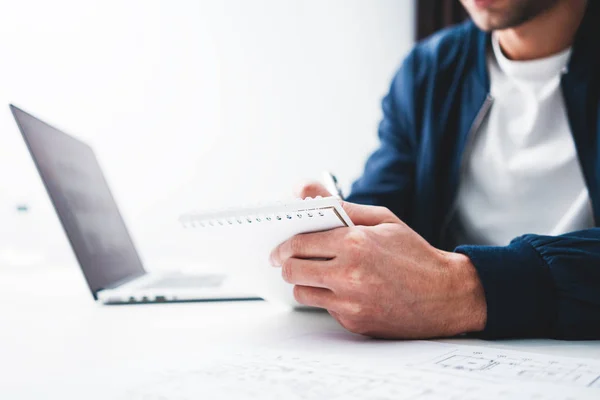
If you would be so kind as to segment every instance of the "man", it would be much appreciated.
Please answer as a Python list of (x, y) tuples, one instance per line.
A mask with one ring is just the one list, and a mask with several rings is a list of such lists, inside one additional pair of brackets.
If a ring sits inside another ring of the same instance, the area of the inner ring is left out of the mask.
[[(470, 333), (485, 337), (549, 337), (573, 339), (600, 339), (600, 229), (594, 227), (600, 216), (600, 8), (595, 0), (461, 0), (473, 20), (442, 32), (417, 45), (404, 62), (383, 102), (384, 117), (379, 129), (381, 147), (368, 159), (363, 176), (356, 182), (344, 206), (357, 227), (296, 236), (273, 251), (272, 264), (282, 267), (283, 278), (294, 285), (295, 298), (303, 304), (325, 308), (349, 331), (385, 338), (430, 338)], [(328, 195), (322, 186), (315, 184), (305, 186), (302, 196)]]

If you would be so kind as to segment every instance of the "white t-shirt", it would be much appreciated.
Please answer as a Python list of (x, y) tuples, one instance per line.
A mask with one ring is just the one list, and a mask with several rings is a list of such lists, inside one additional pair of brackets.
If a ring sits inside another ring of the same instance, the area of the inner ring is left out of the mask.
[(590, 228), (594, 223), (591, 205), (568, 122), (560, 81), (571, 54), (570, 49), (547, 58), (529, 61), (512, 61), (504, 56), (496, 36), (492, 35), (492, 48), (488, 61), (493, 103), (486, 120), (475, 135), (471, 151), (467, 154), (457, 196), (457, 218), (460, 226), (457, 241), (462, 244), (506, 245), (515, 237), (528, 233), (556, 235), (576, 230)]

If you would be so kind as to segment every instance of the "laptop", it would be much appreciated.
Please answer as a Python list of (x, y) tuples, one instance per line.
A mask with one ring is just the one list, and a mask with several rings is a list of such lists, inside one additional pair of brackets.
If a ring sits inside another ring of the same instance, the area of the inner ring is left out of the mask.
[(254, 295), (242, 292), (223, 274), (213, 274), (191, 275), (180, 272), (166, 273), (149, 273), (144, 267), (92, 148), (84, 142), (68, 135), (14, 106), (10, 105), (11, 110), (74, 252), (94, 299), (106, 304), (242, 300), (261, 300)]

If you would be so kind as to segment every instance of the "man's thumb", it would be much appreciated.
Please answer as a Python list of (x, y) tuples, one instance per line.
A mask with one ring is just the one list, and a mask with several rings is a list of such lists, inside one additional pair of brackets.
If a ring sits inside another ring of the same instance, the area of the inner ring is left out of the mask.
[(342, 201), (341, 200), (342, 207), (355, 225), (372, 226), (385, 223), (397, 223), (401, 222), (399, 218), (388, 209), (384, 207), (363, 205)]

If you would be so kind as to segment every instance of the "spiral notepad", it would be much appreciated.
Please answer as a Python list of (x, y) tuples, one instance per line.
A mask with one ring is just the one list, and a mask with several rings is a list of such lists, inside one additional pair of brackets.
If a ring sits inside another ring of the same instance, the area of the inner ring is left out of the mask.
[(244, 282), (245, 289), (255, 293), (267, 300), (294, 306), (299, 306), (293, 297), (292, 286), (282, 280), (280, 268), (273, 268), (269, 262), (269, 255), (276, 246), (298, 234), (328, 230), (354, 225), (336, 197), (293, 200), (291, 202), (206, 213), (191, 213), (180, 216), (180, 221), (184, 227), (198, 232), (201, 238), (199, 245), (203, 252), (215, 252), (214, 262), (237, 280)]

